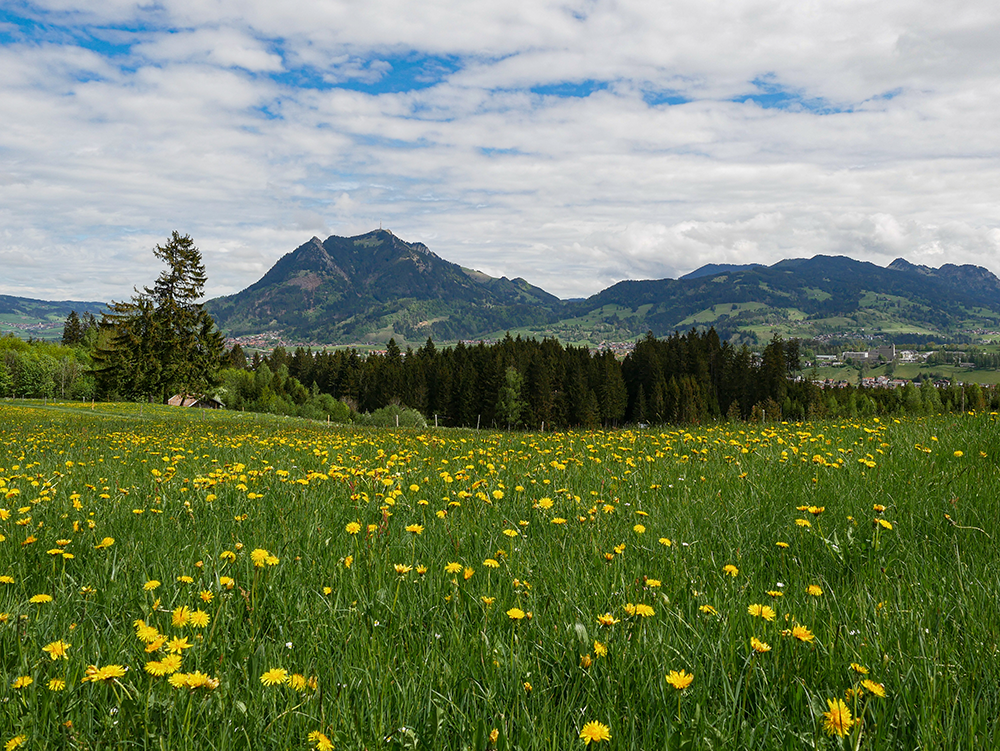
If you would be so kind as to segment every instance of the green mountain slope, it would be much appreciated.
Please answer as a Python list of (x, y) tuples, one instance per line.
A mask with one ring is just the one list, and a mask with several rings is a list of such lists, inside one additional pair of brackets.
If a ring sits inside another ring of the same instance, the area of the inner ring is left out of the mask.
[(945, 334), (962, 329), (1000, 326), (1000, 280), (988, 270), (973, 266), (944, 265), (939, 269), (912, 265), (901, 258), (885, 268), (843, 257), (816, 256), (810, 259), (788, 259), (769, 267), (740, 267), (713, 274), (693, 274), (678, 280), (624, 281), (568, 308), (577, 320), (613, 322), (621, 331), (636, 335), (651, 329), (657, 336), (698, 325), (713, 325), (727, 332), (780, 333), (791, 336), (813, 336), (837, 331), (900, 332)]
[(85, 313), (90, 313), (99, 318), (107, 303), (88, 301), (48, 301), (4, 295), (0, 295), (0, 334), (11, 333), (21, 338), (32, 338), (50, 340), (59, 340), (62, 336), (64, 323), (70, 312), (74, 310), (81, 316)]
[(380, 230), (349, 238), (333, 236), (324, 241), (314, 238), (282, 258), (256, 283), (236, 295), (210, 300), (207, 307), (219, 325), (231, 335), (280, 331), (299, 340), (327, 343), (354, 342), (395, 334), (412, 341), (430, 337), (440, 341), (476, 337), (487, 331), (554, 322), (563, 304), (559, 299), (521, 279), (494, 278), (461, 267), (437, 256), (421, 243), (406, 243), (386, 230)]

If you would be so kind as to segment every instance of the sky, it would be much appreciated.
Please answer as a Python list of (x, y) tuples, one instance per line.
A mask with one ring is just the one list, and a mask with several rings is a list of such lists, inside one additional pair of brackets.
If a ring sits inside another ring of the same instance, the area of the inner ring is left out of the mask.
[(380, 226), (451, 261), (497, 276), (521, 277), (563, 298), (589, 296), (622, 279), (675, 278), (707, 263), (773, 263), (784, 258), (839, 254), (885, 266), (898, 256), (918, 264), (969, 263), (1000, 270), (1000, 4), (947, 0), (411, 0), (3, 0), (0, 11), (0, 293), (51, 300), (123, 300), (162, 270), (151, 251), (175, 230), (191, 235), (204, 255), (208, 297), (237, 292), (259, 279), (278, 258), (315, 236), (362, 234)]

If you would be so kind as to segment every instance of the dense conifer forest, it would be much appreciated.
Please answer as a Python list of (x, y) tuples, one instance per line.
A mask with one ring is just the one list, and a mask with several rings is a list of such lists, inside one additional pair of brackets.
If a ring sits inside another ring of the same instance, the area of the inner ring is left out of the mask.
[(798, 341), (775, 337), (760, 353), (721, 341), (713, 329), (658, 339), (649, 334), (621, 361), (612, 352), (565, 346), (555, 339), (538, 340), (507, 337), (496, 343), (439, 348), (429, 339), (422, 348), (402, 350), (391, 340), (385, 352), (362, 356), (356, 350), (288, 351), (281, 347), (248, 363), (240, 350), (230, 352), (229, 368), (222, 372), (222, 398), (230, 408), (304, 415), (322, 419), (320, 400), (324, 397), (346, 403), (354, 412), (369, 413), (394, 405), (418, 411), (430, 423), (444, 426), (546, 429), (612, 427), (628, 424), (693, 424), (727, 419), (765, 421), (845, 416), (937, 413), (942, 410), (977, 410), (1000, 407), (1000, 395), (995, 388), (971, 384), (936, 387), (931, 381), (896, 389), (823, 388), (801, 376)]

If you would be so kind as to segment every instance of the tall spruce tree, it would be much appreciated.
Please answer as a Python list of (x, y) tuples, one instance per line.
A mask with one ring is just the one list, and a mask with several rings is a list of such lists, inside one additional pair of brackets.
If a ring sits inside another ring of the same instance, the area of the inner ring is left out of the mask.
[(85, 331), (84, 327), (76, 311), (72, 310), (65, 320), (61, 343), (65, 345), (73, 345), (82, 343)]
[(198, 301), (203, 295), (206, 276), (200, 253), (190, 236), (174, 231), (166, 244), (156, 246), (153, 254), (167, 265), (152, 287), (146, 287), (129, 301), (112, 303), (101, 324), (105, 332), (94, 356), (98, 366), (95, 371), (106, 394), (115, 394), (121, 398), (138, 399), (152, 397), (165, 402), (174, 394), (200, 395), (215, 383), (224, 352), (223, 339), (212, 318)]

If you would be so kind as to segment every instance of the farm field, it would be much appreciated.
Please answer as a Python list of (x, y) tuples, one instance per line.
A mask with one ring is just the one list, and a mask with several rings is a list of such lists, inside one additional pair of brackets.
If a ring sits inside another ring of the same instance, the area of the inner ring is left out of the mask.
[(14, 748), (299, 749), (615, 749), (988, 748), (1000, 746), (1000, 476), (997, 414), (770, 424), (725, 423), (667, 430), (530, 434), (442, 430), (366, 430), (240, 413), (196, 412), (139, 404), (50, 404), (7, 401), (0, 411), (0, 744)]

